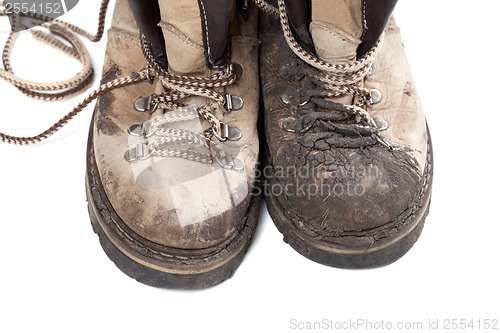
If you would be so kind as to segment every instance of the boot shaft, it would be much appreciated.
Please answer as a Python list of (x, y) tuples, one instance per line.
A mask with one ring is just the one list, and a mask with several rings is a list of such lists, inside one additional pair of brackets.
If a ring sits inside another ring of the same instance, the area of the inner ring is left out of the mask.
[(169, 67), (172, 72), (189, 74), (203, 72), (207, 69), (221, 69), (228, 65), (229, 58), (229, 32), (231, 19), (235, 8), (235, 0), (224, 0), (213, 2), (198, 0), (182, 0), (178, 1), (168, 0), (129, 0), (130, 6), (141, 32), (151, 44), (155, 59), (165, 68)]
[[(328, 62), (343, 62), (361, 58), (374, 46), (385, 28), (398, 0), (286, 0), (287, 11), (293, 31), (302, 47), (311, 52), (315, 52), (322, 59)], [(316, 47), (311, 47), (313, 42)]]

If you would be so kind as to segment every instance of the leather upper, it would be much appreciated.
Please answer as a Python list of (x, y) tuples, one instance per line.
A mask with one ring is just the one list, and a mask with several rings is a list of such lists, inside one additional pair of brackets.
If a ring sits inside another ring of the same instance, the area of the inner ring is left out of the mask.
[[(244, 171), (226, 170), (216, 164), (204, 164), (183, 159), (155, 157), (140, 161), (126, 162), (123, 154), (144, 140), (132, 137), (127, 132), (130, 125), (144, 122), (158, 114), (139, 113), (134, 108), (134, 101), (140, 96), (148, 96), (161, 90), (161, 84), (147, 82), (115, 90), (100, 98), (96, 107), (93, 132), (95, 157), (104, 190), (111, 205), (123, 222), (135, 235), (164, 246), (182, 249), (203, 249), (220, 244), (230, 238), (243, 227), (254, 185), (258, 151), (258, 138), (256, 129), (259, 91), (258, 84), (258, 75), (255, 71), (259, 42), (256, 38), (256, 28), (247, 28), (247, 36), (237, 35), (232, 36), (232, 60), (243, 67), (243, 75), (236, 83), (227, 87), (226, 92), (241, 96), (245, 104), (242, 110), (226, 114), (216, 110), (217, 116), (231, 126), (239, 128), (243, 134), (241, 140), (224, 144), (227, 150), (244, 163)], [(139, 44), (139, 31), (127, 3), (117, 2), (117, 6), (125, 6), (116, 9), (109, 35), (103, 78), (104, 82), (141, 70), (146, 64)], [(194, 48), (191, 39), (169, 39), (171, 31), (161, 23), (162, 31), (166, 41), (167, 49), (185, 49)], [(201, 132), (209, 126), (204, 120), (195, 119), (175, 125), (181, 128)], [(169, 54), (169, 66), (175, 66), (178, 59), (171, 59)], [(194, 45), (195, 51), (200, 45)]]

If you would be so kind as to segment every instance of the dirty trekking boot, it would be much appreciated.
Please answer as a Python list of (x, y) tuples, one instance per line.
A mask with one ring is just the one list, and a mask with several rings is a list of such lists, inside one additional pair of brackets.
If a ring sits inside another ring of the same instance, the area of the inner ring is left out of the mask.
[(92, 224), (107, 255), (125, 273), (138, 281), (152, 286), (185, 289), (207, 288), (228, 279), (241, 262), (255, 231), (259, 198), (253, 195), (258, 157), (258, 138), (256, 129), (259, 92), (257, 65), (259, 43), (257, 39), (257, 8), (242, 7), (239, 1), (225, 0), (217, 3), (199, 0), (117, 0), (112, 25), (109, 33), (103, 78), (103, 84), (121, 77), (142, 82), (113, 90), (98, 99), (88, 140), (87, 193)]
[(267, 143), (265, 175), (268, 208), (275, 223), (284, 236), (284, 240), (305, 257), (326, 265), (347, 268), (376, 267), (393, 263), (410, 249), (421, 233), (430, 204), (432, 175), (432, 148), (424, 114), (412, 79), (398, 27), (391, 15), (397, 0), (335, 0), (291, 1), (278, 0), (277, 7), (258, 1), (267, 14), (261, 17), (260, 37), (262, 41), (260, 62), (264, 103), (265, 131)]

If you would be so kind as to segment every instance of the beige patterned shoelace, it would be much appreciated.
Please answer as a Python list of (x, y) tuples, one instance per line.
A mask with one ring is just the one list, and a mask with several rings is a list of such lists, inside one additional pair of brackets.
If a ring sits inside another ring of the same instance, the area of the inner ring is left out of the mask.
[[(0, 69), (0, 78), (10, 83), (27, 96), (44, 101), (52, 101), (61, 100), (81, 92), (91, 85), (94, 75), (94, 71), (89, 53), (78, 36), (82, 36), (93, 42), (101, 40), (104, 30), (105, 19), (108, 7), (109, 0), (103, 0), (100, 8), (97, 33), (94, 35), (80, 28), (66, 22), (30, 12), (15, 14), (7, 14), (5, 7), (0, 7), (0, 16), (9, 16), (12, 21), (12, 28), (5, 45), (2, 54), (3, 69)], [(64, 81), (48, 83), (33, 82), (19, 77), (15, 74), (10, 63), (10, 55), (18, 35), (15, 30), (16, 24), (20, 24), (21, 16), (47, 22), (35, 29), (30, 30), (35, 39), (54, 47), (79, 61), (82, 65), (80, 72), (70, 79)], [(50, 137), (77, 115), (89, 104), (98, 97), (108, 91), (135, 83), (146, 79), (147, 73), (140, 73), (112, 81), (96, 89), (71, 111), (45, 131), (37, 135), (29, 137), (21, 137), (8, 135), (0, 132), (0, 140), (6, 143), (21, 145), (34, 144)]]
[[(88, 52), (78, 36), (81, 36), (95, 42), (102, 38), (109, 0), (102, 0), (100, 8), (97, 33), (94, 35), (80, 28), (60, 20), (48, 18), (33, 13), (17, 14), (22, 16), (31, 17), (48, 22), (38, 28), (30, 30), (35, 38), (58, 49), (79, 61), (82, 65), (80, 72), (69, 80), (50, 83), (33, 82), (16, 76), (10, 64), (10, 55), (17, 36), (14, 27), (19, 17), (10, 15), (13, 21), (13, 28), (3, 49), (2, 58), (4, 69), (0, 69), (0, 77), (11, 84), (30, 97), (46, 101), (60, 100), (81, 92), (90, 85), (94, 76), (94, 72)], [(196, 78), (174, 75), (158, 66), (154, 60), (149, 46), (143, 41), (143, 49), (148, 65), (148, 69), (109, 82), (96, 89), (71, 111), (49, 128), (41, 133), (30, 137), (11, 136), (0, 132), (0, 140), (6, 143), (22, 145), (33, 144), (44, 140), (53, 135), (84, 109), (89, 104), (100, 96), (112, 90), (148, 80), (154, 75), (160, 79), (168, 92), (164, 94), (150, 96), (147, 103), (155, 109), (159, 107), (165, 111), (181, 109), (186, 106), (175, 102), (190, 95), (203, 96), (217, 102), (223, 108), (230, 104), (232, 98), (216, 92), (213, 88), (221, 87), (234, 83), (238, 76), (229, 68), (206, 78)], [(253, 0), (260, 9), (272, 15), (279, 17), (285, 38), (290, 48), (300, 59), (320, 72), (316, 77), (324, 86), (323, 98), (333, 98), (349, 95), (355, 96), (357, 101), (356, 105), (345, 105), (345, 109), (357, 117), (359, 124), (377, 131), (377, 124), (371, 117), (367, 109), (373, 99), (372, 91), (362, 87), (362, 82), (368, 74), (372, 64), (379, 51), (382, 40), (377, 43), (374, 48), (362, 58), (352, 62), (340, 64), (332, 64), (325, 62), (303, 49), (294, 38), (288, 20), (286, 5), (284, 0), (278, 0), (278, 9), (262, 0)], [(204, 133), (209, 148), (214, 146), (208, 142), (214, 137), (223, 142), (230, 137), (231, 128), (216, 118), (208, 107), (194, 108), (199, 116), (208, 121), (212, 128)], [(156, 142), (154, 152), (160, 155), (180, 155), (179, 151), (166, 152), (169, 150), (160, 148), (161, 144)], [(8, 16), (4, 8), (0, 7), (0, 16)], [(377, 140), (386, 145), (391, 146), (377, 135)], [(164, 123), (171, 121), (164, 117)], [(158, 142), (166, 142), (164, 138)], [(199, 159), (205, 161), (204, 157)]]
[[(313, 74), (313, 78), (320, 82), (322, 86), (321, 92), (319, 96), (305, 95), (301, 105), (309, 103), (313, 97), (328, 98), (336, 98), (344, 96), (351, 95), (356, 102), (354, 105), (344, 105), (336, 110), (342, 112), (349, 112), (356, 118), (356, 122), (355, 126), (351, 126), (353, 134), (362, 132), (369, 133), (375, 140), (389, 148), (394, 148), (390, 143), (381, 138), (378, 132), (385, 129), (386, 122), (373, 119), (367, 109), (370, 106), (377, 103), (375, 94), (380, 92), (369, 89), (363, 87), (363, 82), (372, 69), (372, 65), (380, 50), (383, 40), (383, 35), (376, 44), (366, 55), (359, 59), (354, 61), (343, 63), (334, 64), (325, 62), (307, 51), (299, 45), (294, 36), (289, 22), (285, 0), (278, 0), (278, 9), (263, 0), (254, 0), (259, 8), (272, 16), (279, 17), (280, 22), (285, 39), (289, 47), (298, 58), (318, 72)], [(350, 130), (343, 126), (342, 130)], [(306, 128), (301, 131), (306, 131), (311, 128)]]
[[(162, 114), (143, 124), (132, 124), (129, 133), (134, 136), (146, 138), (154, 137), (154, 141), (141, 143), (125, 153), (125, 159), (132, 161), (154, 157), (177, 157), (204, 163), (212, 163), (216, 161), (226, 169), (242, 169), (241, 162), (230, 157), (220, 143), (230, 140), (237, 140), (242, 136), (238, 129), (230, 127), (216, 118), (213, 113), (214, 106), (196, 107), (182, 104), (178, 101), (191, 96), (207, 97), (226, 112), (241, 108), (243, 102), (239, 97), (218, 93), (213, 89), (224, 87), (233, 83), (238, 79), (241, 69), (237, 64), (231, 64), (224, 71), (219, 71), (208, 77), (194, 77), (174, 75), (165, 70), (155, 61), (148, 43), (142, 37), (141, 42), (143, 52), (148, 64), (147, 68), (137, 73), (105, 83), (91, 93), (80, 103), (62, 118), (40, 134), (29, 137), (13, 136), (0, 132), (0, 140), (5, 143), (21, 145), (34, 144), (43, 141), (57, 132), (94, 100), (112, 90), (145, 81), (150, 81), (156, 76), (163, 84), (166, 92), (156, 95), (152, 95), (141, 101), (145, 110), (151, 113), (161, 109)], [(102, 0), (100, 8), (97, 33), (94, 35), (80, 28), (66, 22), (30, 12), (13, 15), (7, 13), (0, 0), (0, 16), (10, 16), (12, 23), (12, 28), (3, 50), (2, 59), (4, 69), (0, 69), (0, 78), (8, 82), (29, 97), (46, 101), (54, 101), (63, 99), (81, 92), (91, 84), (94, 77), (94, 71), (89, 53), (81, 41), (80, 36), (97, 43), (102, 37), (109, 0)], [(54, 47), (79, 61), (82, 66), (80, 72), (70, 79), (64, 81), (48, 83), (33, 82), (19, 77), (15, 74), (10, 63), (10, 55), (17, 37), (17, 29), (22, 17), (35, 19), (46, 23), (30, 30), (35, 39)], [(168, 128), (169, 124), (194, 119), (199, 117), (203, 118), (210, 124), (210, 128), (202, 133), (195, 133), (180, 129)], [(196, 147), (201, 148), (203, 152), (197, 151)]]
[[(214, 88), (222, 88), (234, 83), (241, 75), (241, 66), (231, 63), (223, 70), (217, 71), (207, 77), (196, 77), (171, 74), (160, 66), (154, 58), (149, 43), (142, 36), (141, 43), (143, 53), (148, 63), (147, 71), (158, 77), (164, 88), (164, 92), (160, 94), (154, 94), (148, 97), (141, 97), (136, 100), (135, 106), (137, 111), (153, 113), (159, 110), (161, 114), (141, 124), (133, 124), (129, 129), (129, 134), (146, 140), (125, 152), (125, 159), (131, 162), (152, 157), (176, 157), (207, 164), (217, 161), (219, 165), (226, 169), (242, 170), (242, 162), (233, 158), (227, 153), (221, 143), (228, 141), (238, 141), (242, 135), (239, 129), (231, 127), (217, 118), (213, 112), (216, 108), (220, 108), (226, 113), (241, 109), (243, 105), (243, 100), (237, 96), (216, 92)], [(174, 124), (192, 120), (197, 118), (202, 118), (210, 124), (210, 128), (200, 133), (170, 127)], [(201, 107), (183, 104), (182, 100), (192, 96), (202, 97), (213, 102)]]

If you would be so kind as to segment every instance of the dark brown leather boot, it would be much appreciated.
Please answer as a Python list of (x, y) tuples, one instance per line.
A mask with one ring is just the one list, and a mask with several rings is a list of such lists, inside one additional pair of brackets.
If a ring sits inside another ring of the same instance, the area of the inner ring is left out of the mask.
[(88, 146), (87, 193), (92, 224), (106, 253), (123, 272), (143, 283), (159, 287), (187, 289), (205, 288), (218, 284), (231, 276), (242, 260), (256, 228), (259, 198), (253, 195), (259, 146), (256, 127), (259, 95), (257, 64), (259, 42), (257, 38), (257, 8), (242, 8), (233, 0), (224, 1), (225, 6), (214, 6), (214, 2), (191, 0), (117, 1), (109, 36), (102, 83), (136, 72), (131, 78), (144, 78), (142, 83), (114, 90), (99, 98), (90, 131)]
[(432, 148), (426, 122), (409, 68), (399, 30), (391, 15), (396, 0), (336, 0), (290, 1), (278, 0), (279, 10), (261, 5), (268, 13), (261, 18), (260, 35), (262, 42), (260, 63), (265, 110), (264, 117), (267, 144), (265, 173), (267, 201), (270, 214), (287, 243), (307, 258), (326, 265), (348, 268), (376, 267), (392, 263), (408, 251), (420, 236), (429, 207), (432, 179)]

